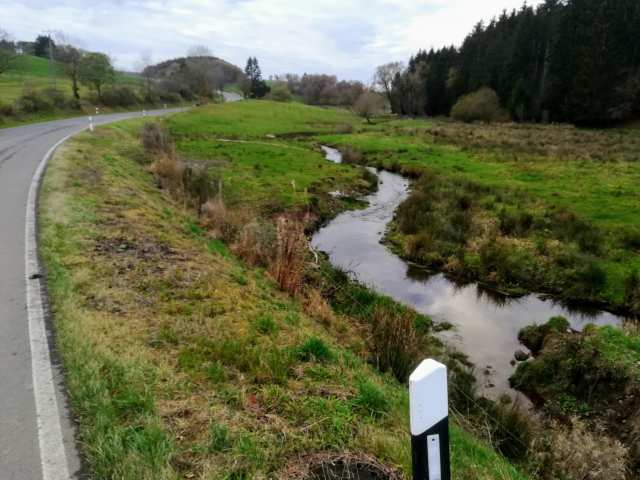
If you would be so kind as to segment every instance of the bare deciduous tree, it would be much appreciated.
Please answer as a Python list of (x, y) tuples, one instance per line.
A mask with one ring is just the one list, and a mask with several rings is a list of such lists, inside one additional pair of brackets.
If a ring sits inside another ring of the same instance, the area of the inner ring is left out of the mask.
[(403, 72), (404, 68), (404, 64), (401, 62), (391, 62), (377, 67), (374, 77), (374, 84), (382, 88), (390, 104), (392, 103), (392, 98), (393, 82), (397, 75)]
[(1, 74), (8, 70), (11, 64), (16, 56), (15, 46), (9, 34), (4, 30), (0, 27), (0, 74)]
[(153, 66), (152, 56), (150, 52), (147, 51), (142, 53), (139, 60), (136, 65), (136, 69), (141, 75), (144, 78), (145, 88), (148, 93), (152, 90), (152, 71), (148, 67)]
[(378, 114), (383, 110), (384, 100), (382, 96), (374, 91), (368, 90), (361, 94), (355, 103), (353, 109), (356, 114), (365, 119), (367, 123), (371, 123), (371, 118)]

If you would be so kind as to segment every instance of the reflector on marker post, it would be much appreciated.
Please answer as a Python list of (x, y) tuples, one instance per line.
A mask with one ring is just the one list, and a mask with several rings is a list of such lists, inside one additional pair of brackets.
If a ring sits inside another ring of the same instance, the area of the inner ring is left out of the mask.
[(447, 370), (445, 365), (430, 359), (422, 362), (409, 378), (410, 402), (410, 419), (412, 439), (413, 475), (414, 480), (451, 480), (450, 464), (448, 418)]

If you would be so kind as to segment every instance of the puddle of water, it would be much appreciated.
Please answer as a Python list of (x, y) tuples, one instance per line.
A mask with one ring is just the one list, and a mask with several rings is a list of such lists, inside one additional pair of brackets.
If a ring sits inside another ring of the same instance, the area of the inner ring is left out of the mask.
[[(475, 284), (459, 287), (441, 274), (429, 275), (405, 262), (380, 243), (397, 207), (408, 197), (409, 181), (398, 174), (382, 171), (378, 173), (379, 187), (377, 192), (367, 197), (370, 206), (364, 210), (344, 212), (315, 234), (312, 240), (314, 248), (326, 252), (332, 264), (350, 272), (353, 277), (377, 291), (432, 317), (436, 321), (446, 321), (454, 325), (456, 329), (441, 334), (445, 339), (467, 355), (475, 365), (479, 384), (488, 396), (493, 397), (505, 392), (515, 393), (509, 389), (508, 378), (516, 369), (511, 364), (516, 350), (520, 348), (517, 336), (520, 329), (533, 323), (545, 323), (551, 316), (561, 315), (566, 317), (574, 328), (579, 330), (589, 323), (601, 325), (619, 325), (623, 322), (621, 318), (606, 312), (583, 313), (570, 310), (550, 300), (544, 300), (533, 294), (517, 299), (505, 299), (490, 294)], [(487, 366), (491, 366), (491, 375), (485, 377), (484, 372)]]

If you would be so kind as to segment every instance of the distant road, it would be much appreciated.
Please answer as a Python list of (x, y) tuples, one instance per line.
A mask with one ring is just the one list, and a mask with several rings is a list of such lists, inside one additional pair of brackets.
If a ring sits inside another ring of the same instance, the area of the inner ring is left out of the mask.
[(229, 92), (223, 92), (223, 96), (226, 102), (233, 102), (242, 100), (244, 98), (240, 95), (235, 93)]
[[(40, 297), (34, 296), (33, 291), (39, 292), (31, 283), (29, 309), (27, 303), (27, 282), (40, 282), (38, 278), (26, 280), (25, 251), (30, 245), (25, 234), (27, 205), (32, 178), (44, 156), (63, 139), (84, 129), (88, 124), (87, 117), (48, 122), (0, 130), (0, 480), (66, 480), (70, 478), (80, 478), (80, 460), (75, 448), (74, 430), (66, 404), (60, 368), (56, 361), (50, 369), (48, 359), (46, 341), (38, 343), (38, 332), (34, 325), (31, 304)], [(60, 415), (53, 418), (51, 405), (56, 403), (42, 393), (49, 382), (38, 380), (41, 369), (46, 374), (43, 378), (53, 378), (53, 387), (48, 390), (56, 392), (57, 404)], [(98, 125), (141, 116), (141, 112), (94, 116), (94, 123)], [(182, 109), (147, 111), (148, 116), (174, 113)], [(67, 469), (62, 468), (56, 460), (56, 448), (58, 453), (57, 459), (66, 457)], [(55, 434), (61, 432), (64, 442), (64, 449), (60, 448)], [(41, 337), (50, 339), (51, 330), (43, 327)], [(229, 94), (230, 100), (240, 96)], [(36, 412), (37, 402), (39, 406), (39, 419)]]

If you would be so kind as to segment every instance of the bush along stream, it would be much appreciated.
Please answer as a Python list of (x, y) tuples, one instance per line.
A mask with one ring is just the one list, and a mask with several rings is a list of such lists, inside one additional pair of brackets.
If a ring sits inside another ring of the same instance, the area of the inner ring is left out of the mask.
[[(523, 392), (550, 417), (564, 423), (585, 422), (593, 431), (600, 432), (605, 438), (612, 437), (619, 443), (613, 455), (613, 461), (627, 463), (635, 475), (640, 475), (640, 339), (637, 328), (624, 332), (616, 328), (590, 325), (581, 332), (572, 330), (568, 321), (562, 317), (554, 317), (545, 324), (526, 327), (519, 334), (520, 341), (533, 353), (533, 360), (520, 365), (510, 380), (513, 387)], [(610, 446), (616, 446), (614, 442), (610, 442)]]

